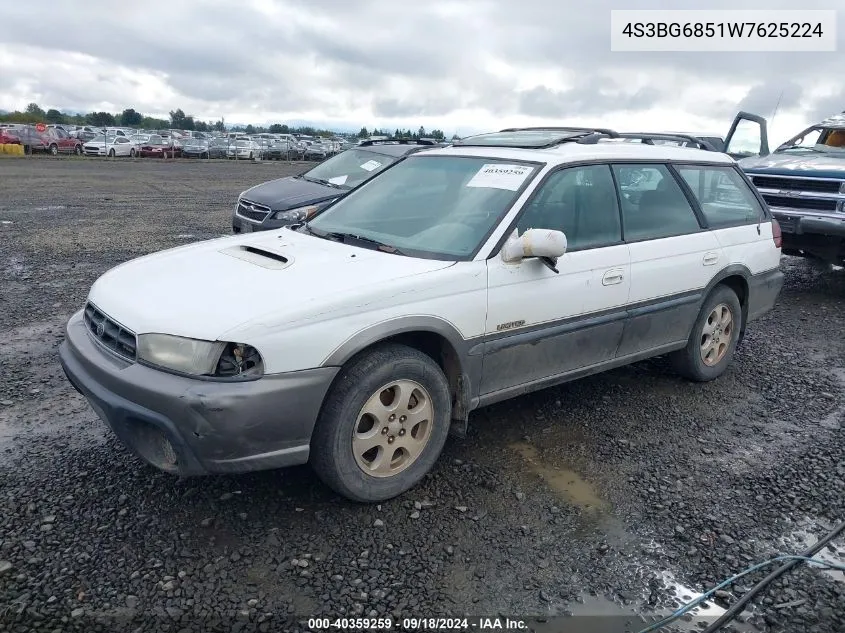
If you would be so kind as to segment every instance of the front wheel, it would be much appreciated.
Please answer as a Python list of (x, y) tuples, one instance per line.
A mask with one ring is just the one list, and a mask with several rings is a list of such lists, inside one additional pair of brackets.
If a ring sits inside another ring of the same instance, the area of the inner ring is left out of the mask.
[(335, 491), (355, 502), (377, 502), (392, 498), (412, 488), (430, 471), (441, 453), (448, 435), (451, 416), (451, 400), (448, 382), (442, 370), (430, 357), (414, 348), (390, 343), (362, 353), (342, 369), (327, 397), (315, 427), (311, 442), (310, 463), (320, 479)]
[(115, 150), (114, 149), (110, 149), (112, 150), (109, 150), (108, 155), (110, 158), (114, 158), (116, 154)]
[(83, 153), (82, 147), (81, 145), (77, 145), (75, 148), (75, 153), (77, 156), (81, 156)]
[(58, 148), (56, 144), (50, 144), (49, 149), (50, 153), (54, 156), (58, 155)]
[(721, 285), (716, 287), (706, 299), (697, 318), (686, 347), (672, 354), (672, 361), (678, 373), (691, 380), (702, 382), (714, 380), (725, 372), (733, 357), (739, 338), (742, 320), (742, 309), (736, 293), (727, 286)]

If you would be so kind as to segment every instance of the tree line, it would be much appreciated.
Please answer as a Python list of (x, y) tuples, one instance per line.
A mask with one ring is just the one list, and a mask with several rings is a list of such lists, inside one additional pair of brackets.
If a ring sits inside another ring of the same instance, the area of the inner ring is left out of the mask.
[[(218, 131), (222, 132), (227, 130), (223, 119), (215, 121), (203, 121), (185, 113), (181, 108), (169, 112), (170, 120), (146, 116), (132, 108), (127, 108), (118, 114), (101, 111), (84, 114), (72, 114), (53, 109), (44, 110), (36, 103), (31, 103), (22, 111), (0, 114), (0, 122), (17, 123), (45, 123), (79, 125), (88, 125), (94, 127), (109, 127), (118, 126), (148, 129), (175, 129), (199, 131)], [(245, 126), (230, 126), (228, 130), (249, 134), (266, 132), (281, 134), (299, 134), (328, 137), (336, 135), (335, 131), (307, 126), (294, 127), (283, 124), (274, 124), (267, 126), (255, 126), (250, 124)], [(367, 138), (371, 136), (388, 136), (411, 139), (430, 138), (441, 140), (446, 139), (444, 134), (439, 128), (428, 132), (421, 126), (418, 131), (396, 129), (393, 133), (376, 129), (370, 131), (364, 126), (358, 134), (358, 138)]]

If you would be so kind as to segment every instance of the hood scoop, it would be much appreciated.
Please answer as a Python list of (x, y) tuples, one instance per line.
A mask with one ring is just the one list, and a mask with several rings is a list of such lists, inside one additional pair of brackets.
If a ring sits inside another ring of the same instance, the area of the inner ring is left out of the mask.
[(293, 258), (285, 256), (279, 253), (264, 249), (259, 247), (247, 245), (239, 245), (221, 250), (221, 253), (246, 261), (265, 268), (278, 270), (286, 268), (293, 263)]

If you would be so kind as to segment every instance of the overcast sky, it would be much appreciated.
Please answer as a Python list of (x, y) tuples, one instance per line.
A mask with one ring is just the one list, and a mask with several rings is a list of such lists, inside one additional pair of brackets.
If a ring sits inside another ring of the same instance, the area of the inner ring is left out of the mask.
[[(780, 97), (771, 139), (778, 143), (821, 117), (845, 110), (844, 0), (651, 1), (625, 0), (217, 0), (0, 0), (0, 109), (21, 109), (33, 100), (44, 108), (119, 111), (130, 106), (145, 114), (164, 115), (176, 107), (201, 119), (260, 124), (304, 120), (347, 127), (425, 127), (463, 134), (518, 125), (570, 124), (601, 125), (622, 129), (725, 132), (738, 107), (770, 117)], [(794, 9), (828, 9), (840, 6), (837, 53), (626, 53), (610, 51), (610, 8)]]

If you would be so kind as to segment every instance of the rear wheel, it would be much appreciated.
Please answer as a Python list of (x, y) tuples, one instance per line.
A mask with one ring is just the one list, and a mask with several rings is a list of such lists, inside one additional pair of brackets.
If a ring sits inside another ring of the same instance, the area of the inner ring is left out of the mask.
[(672, 361), (677, 371), (688, 379), (701, 382), (713, 380), (723, 374), (732, 360), (739, 338), (742, 320), (742, 309), (736, 293), (727, 286), (719, 285), (713, 290), (704, 303), (691, 333), (687, 346), (672, 355)]
[(353, 501), (376, 502), (394, 497), (412, 488), (429, 472), (441, 453), (448, 434), (451, 417), (451, 400), (448, 382), (440, 367), (427, 355), (407, 346), (391, 344), (375, 348), (362, 354), (343, 367), (326, 399), (311, 440), (311, 464), (320, 479), (337, 492)]
[(76, 145), (74, 150), (76, 155), (80, 157), (83, 153), (82, 146), (80, 145)]
[(55, 144), (50, 144), (49, 149), (50, 153), (54, 156), (58, 155), (58, 146)]
[(202, 159), (209, 159), (210, 157), (208, 152), (205, 152), (200, 155), (201, 160)]
[(129, 156), (133, 158), (135, 157), (136, 153), (134, 148), (132, 148), (131, 147)]

